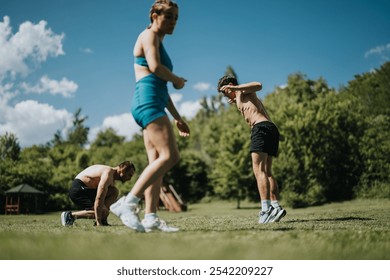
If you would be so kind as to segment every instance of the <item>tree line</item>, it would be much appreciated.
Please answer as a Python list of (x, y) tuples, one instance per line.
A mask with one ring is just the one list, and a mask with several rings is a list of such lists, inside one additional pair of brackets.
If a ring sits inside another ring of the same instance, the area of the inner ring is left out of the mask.
[[(282, 136), (278, 157), (273, 162), (273, 172), (279, 183), (283, 204), (292, 207), (303, 207), (356, 198), (390, 198), (390, 134), (390, 61), (373, 71), (359, 75), (339, 89), (330, 88), (324, 79), (311, 80), (301, 73), (295, 73), (288, 76), (287, 86), (279, 87), (265, 97), (263, 101), (273, 121), (277, 126)], [(235, 107), (227, 104), (221, 95), (217, 94), (209, 99), (205, 97), (200, 101), (202, 108), (193, 119), (188, 121), (191, 129), (191, 136), (187, 138), (176, 137), (182, 160), (164, 177), (164, 184), (172, 184), (185, 201), (192, 203), (213, 198), (237, 200), (237, 206), (244, 199), (259, 201), (255, 179), (253, 175), (249, 150), (250, 130)], [(105, 164), (114, 166), (126, 159), (131, 160), (137, 168), (137, 174), (131, 181), (119, 185), (121, 192), (126, 194), (147, 164), (142, 134), (136, 134), (130, 142), (110, 128), (100, 132), (92, 143), (88, 143), (89, 128), (85, 125), (86, 117), (81, 116), (81, 108), (74, 113), (73, 127), (64, 138), (59, 131), (48, 144), (21, 148), (15, 135), (8, 133), (0, 136), (0, 186), (4, 191), (23, 183), (27, 183), (46, 193), (46, 211), (56, 211), (72, 207), (67, 192), (74, 177), (83, 169), (92, 164)], [(235, 74), (231, 67), (226, 72)]]

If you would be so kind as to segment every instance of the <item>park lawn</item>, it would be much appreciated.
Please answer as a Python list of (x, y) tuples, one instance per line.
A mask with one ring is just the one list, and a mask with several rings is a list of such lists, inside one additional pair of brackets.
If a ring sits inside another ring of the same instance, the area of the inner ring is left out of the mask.
[(172, 224), (181, 228), (181, 232), (173, 233), (152, 232), (148, 233), (137, 233), (123, 226), (118, 218), (113, 215), (109, 216), (110, 227), (92, 227), (92, 220), (79, 220), (73, 227), (63, 227), (60, 223), (60, 212), (41, 215), (0, 216), (0, 260), (81, 260), (85, 259), (118, 260), (128, 259), (133, 260), (194, 260), (261, 259), (278, 260), (390, 260), (390, 200), (356, 200), (341, 203), (334, 203), (321, 206), (301, 209), (287, 209), (287, 215), (281, 222), (263, 225), (257, 224), (258, 204), (245, 203), (241, 209), (235, 209), (235, 202), (225, 202), (221, 201), (190, 205), (189, 211), (180, 213), (170, 213), (166, 211), (160, 211), (160, 216)]

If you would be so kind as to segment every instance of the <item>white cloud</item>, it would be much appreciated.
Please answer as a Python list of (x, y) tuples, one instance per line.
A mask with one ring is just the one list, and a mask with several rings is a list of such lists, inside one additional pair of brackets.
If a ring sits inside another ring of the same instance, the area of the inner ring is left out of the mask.
[(110, 116), (107, 117), (103, 120), (103, 124), (101, 126), (95, 127), (90, 130), (89, 140), (93, 142), (99, 132), (111, 128), (115, 130), (118, 135), (126, 137), (126, 140), (131, 140), (134, 135), (140, 132), (140, 127), (136, 123), (134, 119), (130, 113), (123, 113), (125, 114)]
[(386, 44), (388, 45), (375, 46), (377, 47), (372, 48), (365, 53), (365, 56), (366, 58), (372, 55), (377, 55), (381, 56), (390, 51), (390, 43)]
[(21, 24), (18, 31), (13, 35), (10, 23), (10, 18), (6, 15), (0, 23), (0, 127), (0, 135), (7, 132), (15, 134), (19, 142), (22, 147), (29, 146), (36, 144), (43, 144), (53, 139), (54, 134), (59, 130), (64, 134), (72, 126), (73, 114), (64, 109), (57, 109), (50, 105), (32, 100), (26, 100), (12, 103), (13, 99), (20, 94), (20, 90), (26, 90), (27, 92), (42, 93), (47, 92), (54, 95), (71, 96), (78, 88), (77, 84), (64, 78), (60, 81), (52, 80), (46, 76), (42, 77), (37, 85), (31, 86), (25, 83), (19, 83), (17, 77), (19, 74), (25, 76), (50, 57), (56, 57), (64, 54), (62, 46), (62, 42), (64, 34), (59, 35), (54, 33), (47, 26), (47, 21), (40, 21), (37, 25), (27, 21)]
[(193, 87), (195, 90), (203, 92), (208, 90), (212, 89), (212, 88), (211, 84), (203, 82), (200, 82), (196, 84)]
[(286, 84), (281, 84), (283, 85), (279, 85), (280, 90), (281, 89), (284, 89), (288, 87), (288, 85)]
[(170, 94), (172, 101), (174, 104), (180, 115), (185, 117), (188, 119), (192, 119), (201, 108), (199, 101), (189, 101), (179, 102), (183, 99), (183, 95), (178, 93), (172, 93), (174, 94)]
[(180, 101), (181, 99), (182, 101), (183, 95), (178, 93), (177, 93), (174, 93), (170, 94), (170, 96), (172, 101), (175, 105), (176, 106)]
[(64, 54), (62, 46), (62, 41), (64, 37), (64, 34), (58, 35), (53, 33), (51, 29), (46, 27), (47, 22), (42, 20), (37, 25), (27, 21), (21, 24), (17, 33), (13, 34), (10, 25), (10, 18), (6, 15), (0, 23), (0, 78), (5, 76), (8, 73), (14, 76), (17, 74), (28, 74), (29, 68), (26, 62), (39, 63), (46, 61), (49, 56), (56, 57)]
[[(8, 103), (16, 94), (12, 92), (11, 91), (13, 87), (13, 85), (12, 83), (2, 84), (0, 81), (0, 112), (3, 112), (7, 106)], [(0, 118), (2, 115), (4, 114), (0, 114)]]
[(30, 146), (34, 144), (43, 144), (51, 140), (58, 129), (65, 131), (72, 126), (73, 115), (65, 110), (58, 110), (47, 104), (42, 104), (32, 100), (28, 100), (17, 103), (14, 107), (1, 105), (5, 113), (0, 121), (0, 135), (5, 134), (5, 132), (14, 133), (17, 137), (21, 146)]
[(43, 76), (38, 84), (34, 86), (31, 86), (25, 83), (22, 83), (21, 86), (27, 93), (36, 93), (40, 94), (45, 93), (49, 93), (53, 95), (60, 95), (64, 97), (72, 97), (73, 93), (77, 91), (78, 87), (78, 86), (75, 82), (71, 81), (70, 81), (66, 78), (62, 78), (62, 80), (61, 81), (53, 80), (49, 79), (47, 76)]
[(93, 53), (93, 50), (89, 48), (81, 48), (80, 51), (84, 53), (89, 54)]
[(202, 107), (199, 101), (188, 101), (181, 103), (179, 106), (179, 111), (181, 115), (181, 116), (185, 116), (188, 119), (192, 119)]

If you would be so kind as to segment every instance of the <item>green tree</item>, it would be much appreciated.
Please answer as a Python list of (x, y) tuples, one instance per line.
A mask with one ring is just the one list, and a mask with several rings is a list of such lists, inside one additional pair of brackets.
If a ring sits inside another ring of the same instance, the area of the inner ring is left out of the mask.
[(295, 74), (289, 77), (287, 87), (280, 89), (266, 97), (265, 104), (283, 136), (286, 140), (280, 143), (280, 155), (274, 162), (274, 173), (282, 190), (282, 196), (288, 205), (296, 207), (321, 204), (325, 202), (349, 199), (353, 198), (353, 189), (357, 182), (362, 169), (359, 152), (358, 145), (362, 130), (359, 124), (359, 115), (351, 111), (352, 102), (335, 93), (335, 90), (329, 89), (323, 78), (316, 81), (308, 79), (303, 74)]
[(227, 75), (235, 77), (237, 80), (238, 82), (238, 77), (232, 66), (229, 65), (225, 71), (224, 75)]
[(0, 158), (1, 160), (8, 159), (15, 161), (19, 160), (20, 151), (21, 149), (16, 136), (14, 134), (6, 132), (5, 135), (0, 136)]
[(87, 118), (86, 116), (81, 116), (81, 108), (80, 108), (74, 113), (73, 120), (73, 126), (69, 132), (68, 133), (67, 138), (67, 142), (73, 145), (78, 145), (82, 147), (88, 142), (88, 138), (89, 128), (85, 126), (85, 122)]
[(124, 143), (125, 139), (125, 137), (117, 135), (114, 129), (112, 128), (107, 128), (107, 129), (98, 133), (95, 139), (91, 145), (91, 148), (106, 147), (111, 147), (115, 145)]
[(206, 163), (202, 158), (200, 154), (194, 151), (189, 150), (185, 150), (181, 152), (181, 159), (178, 164), (171, 169), (166, 175), (163, 182), (167, 185), (171, 184), (175, 189), (182, 197), (185, 201), (194, 203), (199, 201), (201, 199), (206, 195), (210, 195), (212, 190), (209, 186), (208, 177), (208, 171), (209, 169)]
[(231, 199), (233, 198), (237, 200), (237, 208), (240, 208), (240, 201), (248, 197), (254, 199), (253, 195), (257, 188), (252, 169), (251, 159), (249, 151), (250, 140), (249, 133), (249, 128), (245, 123), (235, 107), (233, 105), (222, 117), (223, 121), (221, 121), (222, 132), (220, 136), (220, 140), (217, 146), (218, 150), (215, 155), (215, 159), (210, 176), (214, 191), (218, 196), (224, 199)]
[(358, 99), (358, 104), (364, 116), (368, 115), (372, 116), (383, 115), (389, 115), (390, 111), (389, 107), (390, 103), (390, 62), (386, 62), (380, 68), (370, 72), (355, 76), (355, 79), (349, 82), (348, 86), (341, 91), (343, 95), (346, 95), (350, 99)]
[(11, 133), (6, 133), (0, 137), (0, 188), (6, 190), (16, 186), (19, 182), (19, 178), (15, 175), (17, 166), (20, 159), (20, 153), (21, 149), (15, 135)]
[(49, 158), (48, 155), (49, 148), (44, 146), (37, 146), (35, 145), (31, 147), (24, 148), (21, 153), (20, 160), (17, 165), (15, 169), (16, 174), (14, 174), (18, 179), (18, 184), (26, 183), (42, 191), (46, 192), (50, 192), (51, 187), (50, 183), (49, 183), (53, 175), (53, 167)]
[(360, 178), (359, 185), (356, 192), (359, 197), (368, 198), (390, 198), (390, 189), (389, 185), (390, 179), (390, 163), (389, 159), (390, 153), (390, 116), (381, 114), (372, 118), (371, 117), (368, 125), (367, 125), (363, 136), (359, 142), (360, 153), (364, 166), (362, 174)]
[(364, 132), (359, 140), (359, 150), (363, 167), (363, 171), (356, 189), (356, 194), (360, 197), (390, 197), (390, 191), (389, 183), (390, 165), (388, 158), (390, 154), (390, 132), (389, 128), (390, 112), (390, 62), (387, 62), (378, 69), (355, 77), (355, 79), (349, 82), (348, 86), (342, 89), (341, 94), (346, 98), (354, 101), (352, 110), (360, 113), (360, 124)]

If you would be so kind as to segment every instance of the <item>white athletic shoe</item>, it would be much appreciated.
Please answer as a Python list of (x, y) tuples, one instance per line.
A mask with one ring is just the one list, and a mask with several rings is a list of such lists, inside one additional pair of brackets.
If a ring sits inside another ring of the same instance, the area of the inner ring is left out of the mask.
[(155, 229), (158, 230), (165, 232), (175, 232), (179, 231), (179, 228), (170, 226), (163, 220), (159, 218), (157, 218), (153, 220), (142, 219), (142, 224), (146, 232), (149, 232)]
[(281, 207), (276, 207), (272, 212), (270, 216), (271, 216), (269, 222), (278, 222), (286, 215), (287, 211)]
[(274, 209), (271, 205), (267, 211), (261, 211), (259, 214), (259, 222), (257, 223), (262, 224), (264, 224), (269, 223), (272, 216), (271, 215), (272, 211), (273, 212)]
[(116, 202), (110, 206), (110, 208), (111, 212), (120, 218), (123, 224), (132, 229), (139, 232), (145, 232), (145, 229), (141, 223), (138, 216), (138, 208), (136, 204), (129, 204), (125, 202), (125, 197), (122, 197)]

